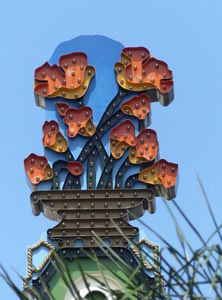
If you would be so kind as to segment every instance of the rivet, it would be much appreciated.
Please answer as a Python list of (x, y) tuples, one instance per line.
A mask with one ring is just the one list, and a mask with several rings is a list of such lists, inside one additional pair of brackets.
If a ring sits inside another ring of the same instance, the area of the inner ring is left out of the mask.
[(166, 163), (162, 164), (162, 168), (165, 169), (166, 168), (166, 164), (164, 164)]
[(155, 65), (156, 70), (157, 69), (159, 68), (159, 64), (157, 62)]
[(79, 208), (81, 207), (81, 203), (78, 202), (77, 205), (78, 209)]
[(66, 233), (65, 229), (64, 231), (63, 229), (62, 234), (65, 235)]
[(43, 93), (46, 94), (46, 89), (43, 89)]
[(64, 208), (67, 208), (68, 206), (68, 204), (66, 203), (64, 203)]
[(149, 157), (151, 160), (153, 157), (153, 156), (150, 152)]
[(72, 60), (73, 65), (74, 64), (76, 63), (76, 59), (74, 57)]
[(88, 73), (89, 76), (93, 75), (92, 74), (91, 70), (89, 70)]
[(145, 180), (147, 179), (147, 175), (145, 173), (143, 176), (144, 181)]
[(64, 67), (67, 68), (68, 66), (67, 62), (66, 64), (65, 62)]
[(77, 78), (79, 79), (77, 80), (80, 85), (81, 82), (81, 78)]
[(163, 85), (163, 90), (166, 90), (166, 85)]
[(51, 201), (50, 206), (53, 207), (54, 205), (53, 201), (52, 203)]
[(78, 228), (79, 226), (80, 228), (80, 222), (78, 220), (76, 224)]
[(153, 175), (155, 174), (155, 170), (153, 168), (151, 171), (152, 176)]
[(161, 175), (163, 177), (165, 177), (165, 172), (162, 172)]
[(66, 94), (63, 90), (62, 95), (62, 96), (66, 96)]
[(93, 221), (90, 223), (91, 227), (95, 226), (94, 225), (94, 222)]
[(135, 204), (135, 202), (133, 201), (131, 201), (131, 205), (134, 206)]
[(173, 173), (175, 172), (175, 168), (173, 166), (171, 169), (172, 174)]
[(66, 80), (64, 78), (63, 81), (62, 81), (64, 85), (66, 84)]
[(121, 207), (121, 202), (118, 202), (118, 207)]
[(91, 206), (92, 209), (94, 207), (94, 203), (92, 201)]
[(83, 64), (82, 66), (81, 64), (80, 69), (83, 70), (84, 68)]
[(153, 196), (150, 192), (148, 195), (148, 199), (151, 199), (149, 200), (153, 199)]
[(34, 171), (33, 168), (30, 168), (30, 172), (32, 175)]
[(46, 73), (44, 72), (42, 72), (42, 77), (45, 77), (46, 75)]
[(107, 208), (108, 207), (108, 203), (106, 202), (104, 202), (104, 207)]
[(167, 182), (169, 186), (171, 184), (171, 180), (169, 178)]
[(76, 194), (77, 198), (80, 198), (80, 193), (78, 193)]

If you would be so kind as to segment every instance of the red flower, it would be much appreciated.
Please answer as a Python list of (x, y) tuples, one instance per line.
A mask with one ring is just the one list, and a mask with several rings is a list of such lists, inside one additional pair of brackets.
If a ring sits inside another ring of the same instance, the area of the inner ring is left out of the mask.
[(26, 173), (29, 178), (30, 182), (34, 185), (36, 185), (40, 183), (41, 181), (45, 181), (51, 179), (53, 175), (52, 169), (48, 163), (47, 158), (43, 156), (39, 156), (33, 153), (31, 153), (24, 161), (24, 166)]
[(110, 149), (111, 153), (115, 159), (122, 157), (126, 149), (130, 146), (131, 146), (135, 145), (136, 141), (135, 136), (135, 127), (133, 123), (129, 120), (124, 120), (126, 121), (121, 122), (118, 126), (112, 129), (110, 133)]
[(148, 95), (144, 94), (140, 94), (139, 96), (135, 96), (131, 98), (127, 101), (122, 104), (121, 109), (124, 113), (135, 117), (141, 120), (143, 120), (147, 117), (146, 116), (150, 114), (150, 105), (151, 101)]
[(46, 121), (43, 126), (42, 128), (44, 135), (42, 140), (43, 142), (44, 147), (47, 147), (57, 152), (65, 152), (68, 148), (68, 144), (66, 140), (59, 130), (59, 125), (56, 121), (52, 120), (53, 121)]
[(77, 134), (80, 134), (86, 136), (91, 136), (95, 133), (96, 129), (91, 119), (92, 117), (92, 110), (90, 107), (86, 106), (82, 108), (76, 109), (69, 107), (67, 104), (63, 103), (56, 103), (59, 114), (63, 117), (64, 117), (64, 123), (69, 126), (68, 127), (68, 131), (67, 133), (70, 138), (74, 138)]
[(121, 55), (121, 61), (115, 64), (115, 69), (117, 73), (117, 80), (120, 86), (128, 90), (140, 91), (149, 89), (154, 88), (158, 89), (162, 94), (168, 93), (173, 87), (172, 71), (168, 69), (168, 65), (164, 62), (151, 57), (149, 52), (146, 48), (142, 47), (131, 47), (129, 48), (123, 48)]
[(135, 146), (130, 148), (129, 159), (131, 163), (136, 164), (140, 164), (143, 162), (147, 162), (155, 160), (158, 154), (159, 144), (157, 139), (157, 135), (155, 131), (151, 129), (145, 129), (140, 132), (136, 138), (136, 144)]
[[(169, 162), (164, 159), (160, 159), (160, 160), (150, 167), (142, 170), (139, 175), (139, 180), (148, 184), (154, 185), (158, 185), (162, 186), (164, 191), (162, 194), (168, 199), (174, 198), (175, 197), (175, 189), (177, 184), (178, 174), (178, 165), (174, 163)], [(169, 194), (168, 191), (174, 189), (173, 193)]]
[(83, 96), (87, 90), (91, 79), (95, 75), (95, 70), (92, 66), (88, 66), (88, 62), (87, 55), (82, 52), (75, 52), (65, 55), (61, 56), (59, 60), (59, 66), (55, 65), (51, 66), (47, 62), (40, 67), (35, 70), (35, 84), (34, 91), (38, 98), (38, 96), (53, 98), (58, 96), (69, 99), (75, 99), (79, 98)]
[(72, 162), (68, 162), (68, 166), (67, 167), (68, 171), (72, 173), (73, 175), (77, 176), (81, 175), (83, 171), (83, 167), (81, 163), (76, 161), (70, 161)]

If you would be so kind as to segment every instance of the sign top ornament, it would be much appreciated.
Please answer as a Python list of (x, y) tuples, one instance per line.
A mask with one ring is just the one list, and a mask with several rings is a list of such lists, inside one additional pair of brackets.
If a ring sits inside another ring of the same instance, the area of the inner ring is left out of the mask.
[[(48, 239), (59, 249), (98, 248), (98, 237), (101, 245), (115, 249), (124, 249), (127, 255), (132, 255), (130, 241), (136, 242), (139, 238), (139, 229), (129, 224), (129, 220), (139, 219), (147, 210), (151, 213), (155, 213), (155, 198), (161, 196), (168, 200), (173, 199), (176, 195), (178, 176), (178, 165), (159, 157), (159, 144), (157, 134), (154, 130), (149, 128), (151, 121), (151, 108), (153, 102), (159, 102), (164, 106), (170, 105), (174, 97), (173, 86), (173, 76), (166, 63), (152, 57), (148, 49), (141, 47), (126, 47), (120, 53), (120, 61), (115, 63), (116, 81), (118, 85), (118, 90), (115, 96), (109, 103), (98, 123), (93, 121), (94, 110), (85, 104), (85, 96), (96, 72), (94, 67), (88, 65), (87, 53), (75, 52), (60, 56), (58, 65), (51, 65), (47, 62), (35, 70), (34, 81), (34, 92), (37, 105), (46, 109), (46, 105), (49, 101), (56, 112), (58, 120), (48, 120), (42, 126), (43, 134), (42, 143), (47, 150), (57, 154), (57, 159), (51, 164), (46, 157), (31, 153), (24, 161), (25, 170), (32, 187), (31, 202), (33, 214), (37, 216), (42, 213), (49, 219), (57, 221), (57, 225), (47, 231)], [(80, 136), (83, 141), (80, 152), (77, 156), (73, 153), (73, 147), (78, 147), (78, 140)], [(62, 185), (62, 175), (65, 171), (65, 178)], [(47, 189), (43, 182), (48, 182)]]

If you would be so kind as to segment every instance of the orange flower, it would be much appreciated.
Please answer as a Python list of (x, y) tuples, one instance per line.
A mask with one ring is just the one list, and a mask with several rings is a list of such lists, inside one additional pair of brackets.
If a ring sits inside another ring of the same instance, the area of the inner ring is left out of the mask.
[(127, 101), (122, 104), (121, 109), (124, 113), (135, 117), (141, 120), (143, 120), (146, 118), (147, 114), (149, 119), (150, 109), (150, 105), (151, 101), (148, 95), (147, 95), (143, 93), (138, 96), (135, 96), (131, 98)]
[(24, 167), (27, 175), (30, 181), (33, 185), (37, 185), (38, 184), (42, 181), (45, 181), (51, 179), (53, 175), (52, 169), (48, 163), (47, 158), (43, 156), (39, 156), (33, 153), (31, 153), (24, 161)]
[(152, 166), (142, 170), (139, 175), (139, 180), (148, 184), (154, 185), (158, 185), (162, 186), (162, 190), (161, 193), (165, 198), (169, 199), (174, 198), (176, 194), (176, 190), (178, 175), (178, 165), (167, 161), (165, 159), (161, 159), (158, 161), (153, 165)]
[(40, 106), (42, 98), (48, 97), (49, 98), (53, 98), (58, 96), (69, 99), (77, 99), (83, 96), (87, 90), (91, 79), (95, 75), (95, 70), (92, 66), (88, 66), (88, 62), (87, 55), (82, 52), (75, 52), (65, 55), (61, 56), (59, 60), (59, 66), (55, 65), (51, 66), (47, 62), (40, 67), (35, 70), (35, 76), (34, 74), (35, 83), (34, 92), (37, 98), (37, 101)]
[(44, 147), (47, 147), (55, 151), (56, 152), (65, 152), (68, 148), (68, 144), (66, 140), (59, 130), (59, 126), (57, 122), (53, 120), (51, 121), (46, 121), (42, 127), (44, 135), (43, 134), (43, 139), (42, 139)]
[(155, 131), (151, 129), (145, 129), (140, 132), (136, 138), (136, 144), (135, 146), (130, 148), (129, 159), (131, 163), (136, 164), (140, 164), (143, 162), (147, 162), (155, 160), (158, 155), (159, 144), (157, 139), (157, 135)]
[(136, 141), (135, 136), (135, 127), (133, 123), (129, 120), (124, 120), (126, 121), (121, 122), (118, 126), (112, 129), (110, 133), (110, 149), (112, 156), (116, 159), (118, 159), (123, 156), (124, 153), (126, 149), (130, 146), (135, 145)]
[(160, 93), (165, 94), (169, 92), (173, 87), (172, 71), (168, 69), (168, 65), (164, 62), (151, 57), (149, 52), (146, 48), (142, 47), (132, 47), (128, 48), (123, 48), (121, 55), (121, 61), (115, 64), (115, 68), (117, 75), (117, 80), (120, 86), (127, 90), (139, 91), (146, 90), (153, 88), (156, 88)]
[(95, 133), (96, 129), (92, 121), (92, 113), (93, 113), (91, 108), (87, 106), (77, 109), (72, 108), (67, 105), (68, 104), (62, 103), (56, 103), (59, 114), (63, 117), (64, 117), (64, 123), (68, 126), (68, 130), (67, 135), (68, 133), (69, 138), (73, 138), (78, 134), (80, 134), (86, 136), (91, 136)]

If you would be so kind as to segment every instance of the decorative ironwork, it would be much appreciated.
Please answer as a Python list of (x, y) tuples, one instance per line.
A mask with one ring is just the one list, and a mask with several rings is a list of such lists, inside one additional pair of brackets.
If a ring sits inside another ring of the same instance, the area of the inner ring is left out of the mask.
[[(81, 52), (68, 54), (60, 57), (59, 66), (46, 63), (35, 71), (35, 85), (34, 89), (37, 105), (44, 107), (46, 96), (50, 101), (57, 96), (74, 101), (70, 105), (56, 98), (55, 106), (59, 115), (67, 126), (67, 139), (75, 139), (77, 135), (81, 135), (87, 140), (78, 157), (74, 157), (69, 147), (69, 143), (60, 131), (58, 123), (54, 120), (46, 121), (43, 127), (43, 146), (61, 154), (61, 159), (54, 162), (51, 169), (46, 158), (32, 154), (25, 159), (25, 169), (29, 179), (35, 187), (42, 181), (48, 180), (52, 188), (46, 191), (37, 188), (31, 195), (31, 202), (33, 214), (37, 216), (42, 212), (46, 217), (59, 222), (55, 227), (48, 230), (48, 238), (57, 244), (58, 249), (73, 249), (81, 247), (99, 248), (95, 241), (95, 235), (99, 236), (103, 241), (103, 246), (119, 249), (127, 249), (131, 246), (117, 228), (118, 225), (128, 240), (136, 242), (139, 237), (139, 229), (130, 225), (128, 221), (141, 217), (147, 209), (151, 213), (155, 213), (155, 197), (162, 196), (169, 200), (175, 197), (178, 173), (178, 165), (159, 158), (159, 144), (156, 132), (149, 128), (152, 102), (158, 101), (164, 106), (169, 104), (173, 99), (173, 85), (172, 72), (168, 68), (167, 64), (152, 57), (147, 49), (142, 47), (122, 49), (120, 62), (115, 64), (119, 88), (117, 94), (108, 105), (97, 126), (93, 122), (93, 111), (89, 106), (85, 106), (83, 97), (95, 72), (94, 68), (88, 65), (86, 54)], [(110, 155), (107, 150), (103, 137), (110, 132)], [(62, 169), (67, 172), (63, 187), (60, 186), (60, 176)], [(103, 170), (99, 178), (96, 170), (99, 160)], [(86, 176), (86, 189), (82, 189), (82, 176)], [(137, 166), (137, 173), (133, 174), (127, 172)], [(153, 245), (143, 241), (148, 247)], [(138, 258), (136, 250), (132, 247), (133, 251)], [(117, 169), (114, 173), (114, 167), (117, 163)]]

